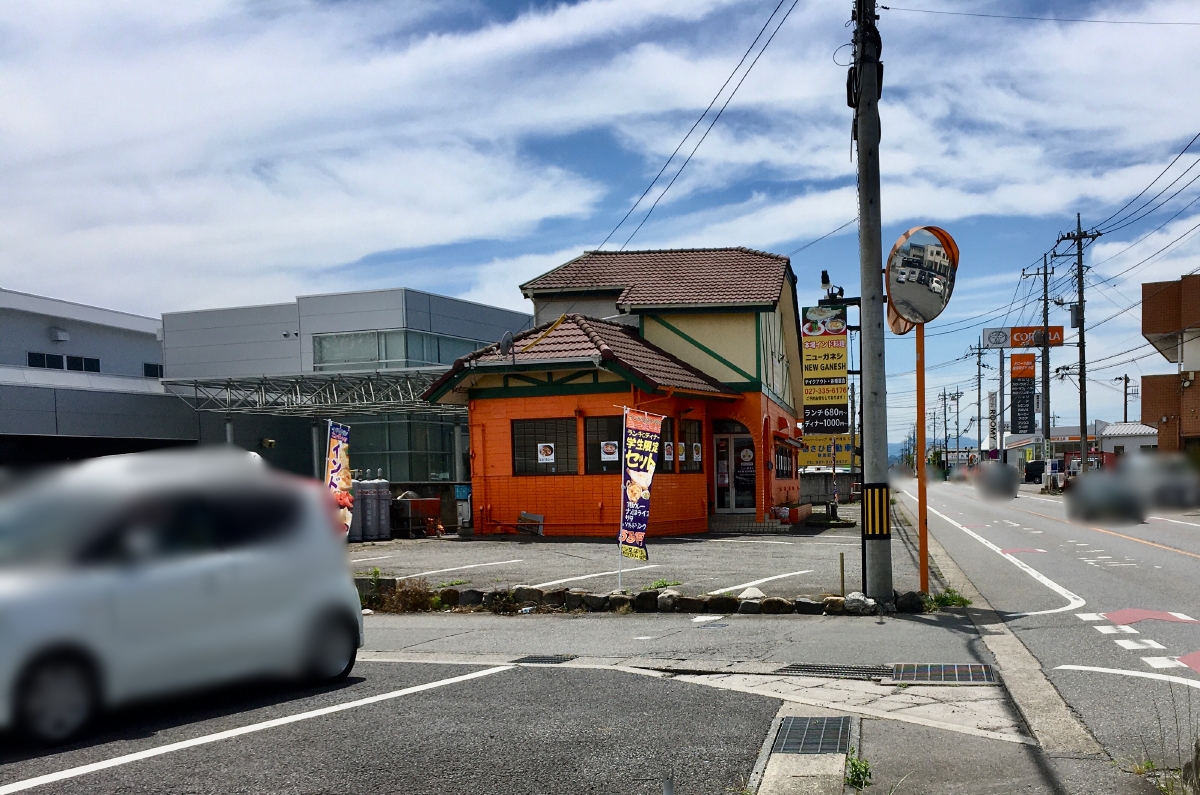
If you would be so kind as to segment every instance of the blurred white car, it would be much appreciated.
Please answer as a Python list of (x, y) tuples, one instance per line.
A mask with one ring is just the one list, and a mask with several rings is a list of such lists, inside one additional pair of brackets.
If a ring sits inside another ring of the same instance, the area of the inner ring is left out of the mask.
[(192, 450), (116, 456), (84, 462), (10, 487), (0, 499), (0, 728), (14, 728), (34, 741), (53, 744), (73, 738), (105, 707), (254, 676), (279, 675), (334, 682), (350, 674), (363, 638), (360, 602), (346, 562), (344, 538), (332, 522), (332, 502), (318, 483), (275, 472), (243, 452)]

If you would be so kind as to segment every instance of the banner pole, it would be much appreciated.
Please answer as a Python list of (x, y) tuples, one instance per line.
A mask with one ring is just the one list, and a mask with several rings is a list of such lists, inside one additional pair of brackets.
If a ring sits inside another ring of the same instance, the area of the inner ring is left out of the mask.
[(925, 378), (925, 343), (924, 324), (919, 322), (916, 326), (916, 356), (917, 438), (916, 442), (917, 452), (915, 458), (918, 483), (918, 513), (919, 563), (920, 591), (929, 594), (928, 545), (926, 479)]

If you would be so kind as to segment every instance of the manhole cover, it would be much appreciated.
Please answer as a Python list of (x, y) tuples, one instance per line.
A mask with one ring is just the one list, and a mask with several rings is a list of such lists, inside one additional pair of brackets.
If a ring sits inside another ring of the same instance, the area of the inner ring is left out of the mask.
[(544, 664), (549, 665), (565, 663), (571, 660), (576, 659), (577, 655), (530, 655), (512, 661), (518, 664)]
[(802, 754), (846, 753), (848, 749), (851, 724), (849, 717), (785, 717), (781, 722), (771, 753)]
[(855, 666), (812, 664), (791, 664), (774, 671), (778, 674), (865, 680), (881, 679), (893, 676), (893, 668), (889, 666)]
[(986, 664), (896, 664), (892, 675), (893, 681), (906, 682), (960, 684), (995, 684), (997, 681), (993, 667)]

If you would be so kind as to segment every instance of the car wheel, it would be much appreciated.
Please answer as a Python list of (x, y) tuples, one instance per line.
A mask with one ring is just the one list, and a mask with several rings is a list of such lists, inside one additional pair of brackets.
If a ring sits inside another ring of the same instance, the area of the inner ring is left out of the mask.
[(92, 669), (84, 660), (71, 655), (58, 655), (40, 660), (32, 665), (20, 680), (15, 701), (17, 727), (22, 735), (39, 744), (58, 744), (66, 742), (80, 734), (95, 716), (98, 702), (96, 682)]
[(348, 619), (333, 614), (324, 618), (318, 623), (311, 642), (307, 666), (308, 679), (322, 683), (330, 683), (340, 681), (346, 678), (354, 667), (356, 660), (358, 641), (357, 627)]

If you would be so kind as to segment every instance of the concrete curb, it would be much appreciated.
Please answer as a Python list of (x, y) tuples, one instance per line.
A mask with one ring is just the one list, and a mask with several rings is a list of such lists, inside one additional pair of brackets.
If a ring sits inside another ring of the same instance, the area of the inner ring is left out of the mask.
[[(960, 582), (959, 592), (972, 601), (972, 607), (965, 610), (986, 646), (994, 656), (1005, 686), (1025, 722), (1043, 750), (1052, 755), (1107, 758), (1107, 754), (1085, 726), (1079, 721), (1045, 674), (1039, 662), (933, 536), (928, 534), (929, 553), (941, 570), (947, 582)], [(910, 526), (916, 526), (905, 506), (902, 512)]]

